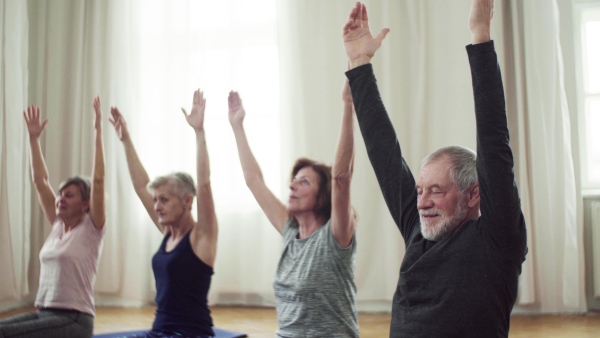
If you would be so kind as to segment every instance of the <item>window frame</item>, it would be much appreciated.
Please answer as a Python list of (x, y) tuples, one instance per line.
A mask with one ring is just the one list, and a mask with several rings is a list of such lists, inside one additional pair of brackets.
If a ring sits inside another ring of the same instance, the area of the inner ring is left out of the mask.
[(581, 185), (583, 194), (587, 195), (591, 194), (596, 195), (600, 195), (600, 179), (594, 180), (590, 178), (588, 169), (589, 165), (588, 146), (587, 120), (587, 109), (586, 104), (588, 99), (592, 97), (596, 97), (600, 98), (600, 92), (596, 93), (588, 93), (585, 88), (584, 57), (586, 51), (582, 40), (583, 34), (583, 12), (587, 10), (600, 10), (600, 0), (573, 0), (573, 32), (575, 51), (576, 82), (577, 90), (578, 127), (579, 132)]

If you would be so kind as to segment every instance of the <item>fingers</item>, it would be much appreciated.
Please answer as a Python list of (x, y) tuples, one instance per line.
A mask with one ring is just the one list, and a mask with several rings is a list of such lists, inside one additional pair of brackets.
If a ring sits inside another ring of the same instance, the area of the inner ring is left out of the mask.
[(361, 26), (367, 28), (369, 27), (368, 22), (368, 16), (366, 7), (363, 3), (361, 10), (361, 17), (362, 17), (360, 22)]
[(122, 123), (122, 121), (124, 121), (120, 112), (117, 107), (111, 107), (110, 114), (111, 112), (111, 116), (109, 116), (109, 120), (115, 127), (115, 128), (119, 127)]
[(357, 15), (359, 11), (360, 5), (360, 4), (358, 1), (355, 5), (355, 7), (353, 7), (349, 15), (348, 19), (349, 21), (353, 21), (356, 20)]
[(229, 107), (232, 108), (237, 108), (241, 106), (241, 99), (238, 92), (232, 91), (231, 91), (228, 98)]
[(181, 109), (183, 114), (185, 115), (183, 116), (187, 118), (189, 116), (186, 110), (184, 110), (186, 109), (182, 107)]
[(197, 89), (194, 93), (193, 101), (193, 105), (205, 105), (206, 101), (206, 100), (203, 95), (203, 91), (202, 91), (199, 89)]
[(376, 41), (377, 39), (380, 45), (385, 38), (389, 32), (390, 30), (389, 28), (385, 28), (381, 30), (381, 31), (376, 38)]
[(353, 24), (353, 20), (351, 19), (349, 19), (343, 27), (343, 35), (347, 34), (351, 29)]
[(358, 26), (362, 26), (363, 19), (363, 15), (366, 13), (364, 9), (365, 8), (364, 5), (359, 2), (357, 2), (356, 7), (356, 11), (357, 11), (355, 19), (356, 22), (354, 23)]
[(343, 28), (343, 33), (345, 34), (350, 31), (354, 28), (358, 26), (359, 28), (360, 24), (360, 20), (357, 17), (358, 15), (361, 11), (361, 6), (362, 6), (360, 2), (357, 2), (353, 8), (352, 9), (350, 13), (347, 21)]
[(27, 109), (23, 111), (23, 114), (26, 122), (28, 123), (32, 122), (37, 121), (39, 122), (40, 116), (40, 111), (39, 107), (36, 107), (36, 106), (32, 104), (27, 107)]
[(100, 98), (101, 97), (97, 96), (94, 98), (93, 105), (95, 111), (96, 119), (96, 123), (101, 123), (101, 116), (102, 114), (101, 109), (101, 105)]
[(199, 103), (202, 103), (202, 105), (205, 105), (206, 101), (206, 100), (203, 95), (203, 90), (202, 92), (199, 88), (198, 90), (199, 96)]

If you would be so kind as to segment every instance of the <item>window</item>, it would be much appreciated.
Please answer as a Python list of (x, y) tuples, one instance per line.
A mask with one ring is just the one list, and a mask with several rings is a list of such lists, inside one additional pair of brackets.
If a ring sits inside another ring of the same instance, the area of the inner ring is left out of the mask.
[(267, 184), (277, 195), (281, 190), (280, 157), (279, 74), (277, 39), (276, 5), (275, 0), (248, 1), (244, 0), (220, 0), (168, 1), (143, 1), (140, 19), (140, 64), (139, 69), (141, 81), (139, 110), (136, 114), (136, 146), (151, 178), (175, 171), (185, 171), (195, 176), (195, 137), (183, 117), (180, 108), (191, 109), (193, 91), (200, 87), (207, 101), (205, 123), (211, 168), (211, 178), (217, 209), (242, 211), (258, 207), (244, 182), (234, 137), (228, 119), (227, 97), (230, 90), (239, 91), (246, 111), (245, 128), (254, 154), (261, 166)]
[(582, 189), (587, 190), (600, 190), (600, 1), (578, 1), (575, 5), (575, 30), (576, 52), (578, 67), (579, 103), (580, 111), (584, 114), (580, 118), (580, 135), (582, 166)]

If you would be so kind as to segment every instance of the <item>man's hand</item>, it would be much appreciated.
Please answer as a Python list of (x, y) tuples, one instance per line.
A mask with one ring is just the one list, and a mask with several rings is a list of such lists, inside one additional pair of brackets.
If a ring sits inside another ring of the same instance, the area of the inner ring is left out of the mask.
[(345, 50), (350, 64), (350, 69), (369, 63), (372, 58), (381, 45), (383, 40), (389, 31), (389, 28), (383, 28), (376, 38), (371, 35), (366, 7), (358, 1), (352, 10), (346, 23), (343, 28), (343, 38)]
[(476, 44), (488, 42), (491, 40), (490, 35), (490, 28), (493, 15), (494, 0), (473, 0), (469, 16), (469, 28), (471, 32), (472, 44)]

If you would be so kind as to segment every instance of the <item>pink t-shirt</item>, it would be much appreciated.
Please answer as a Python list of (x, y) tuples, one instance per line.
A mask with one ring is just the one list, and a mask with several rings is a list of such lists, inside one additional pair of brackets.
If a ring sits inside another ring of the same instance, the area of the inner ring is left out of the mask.
[(100, 230), (95, 227), (87, 213), (81, 223), (67, 233), (64, 232), (64, 224), (61, 219), (56, 220), (50, 233), (41, 250), (39, 255), (41, 266), (39, 287), (35, 303), (36, 308), (54, 308), (75, 310), (95, 316), (94, 296), (93, 289), (97, 273), (97, 269), (104, 235), (106, 231), (106, 225)]

